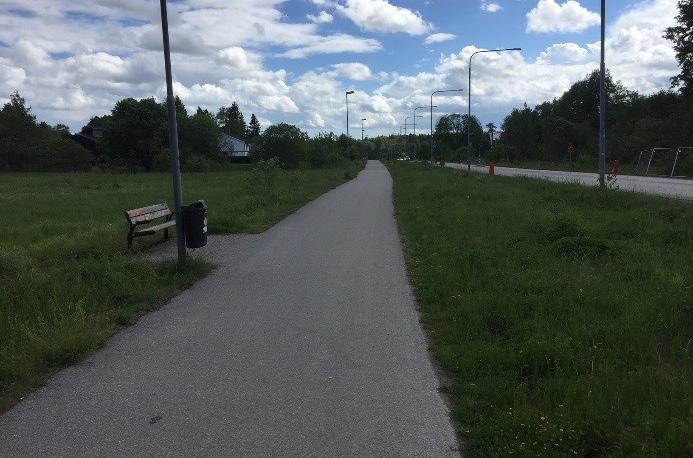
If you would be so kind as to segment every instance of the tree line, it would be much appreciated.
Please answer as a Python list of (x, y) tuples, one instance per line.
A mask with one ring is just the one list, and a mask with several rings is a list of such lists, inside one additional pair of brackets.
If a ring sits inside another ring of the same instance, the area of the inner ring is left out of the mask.
[[(77, 135), (71, 135), (68, 127), (62, 124), (51, 126), (44, 122), (38, 122), (24, 99), (18, 93), (14, 93), (0, 111), (0, 171), (75, 171), (95, 169), (122, 171), (167, 171), (170, 164), (167, 110), (165, 103), (159, 103), (153, 98), (136, 99), (130, 98), (119, 100), (108, 115), (92, 117)], [(251, 160), (277, 159), (277, 163), (285, 168), (306, 167), (329, 167), (357, 157), (345, 136), (323, 133), (312, 139), (297, 127), (286, 123), (273, 125), (262, 131), (259, 119), (252, 113), (248, 125), (236, 102), (229, 106), (221, 106), (216, 114), (199, 107), (190, 115), (180, 98), (175, 98), (175, 105), (179, 139), (181, 168), (188, 171), (207, 171), (221, 167), (230, 160), (221, 153), (219, 142), (221, 135), (228, 134), (245, 140), (250, 146)]]

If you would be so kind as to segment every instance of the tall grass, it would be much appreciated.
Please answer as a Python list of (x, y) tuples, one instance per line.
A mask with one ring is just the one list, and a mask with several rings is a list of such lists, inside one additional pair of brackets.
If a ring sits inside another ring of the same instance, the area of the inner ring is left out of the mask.
[(632, 193), (599, 190), (524, 178), (492, 177), (406, 164), (391, 164), (397, 220), (406, 245), (407, 262), (424, 320), (432, 337), (434, 354), (453, 377), (446, 390), (451, 397), (469, 456), (693, 456), (693, 206), (689, 203)]
[[(116, 174), (77, 173), (73, 174), (0, 174), (0, 411), (9, 407), (19, 396), (52, 370), (77, 360), (96, 348), (121, 325), (126, 324), (202, 276), (211, 266), (191, 259), (184, 275), (178, 274), (173, 263), (151, 263), (127, 252), (126, 236), (128, 227), (122, 211), (154, 203), (170, 201), (171, 183), (169, 174)], [(260, 232), (322, 193), (354, 176), (361, 164), (354, 164), (337, 169), (277, 171), (272, 178), (275, 196), (270, 199), (263, 188), (257, 186), (250, 167), (238, 167), (224, 172), (183, 174), (184, 200), (206, 199), (210, 211), (209, 226), (212, 232)], [(161, 237), (136, 238), (136, 248), (141, 249)]]

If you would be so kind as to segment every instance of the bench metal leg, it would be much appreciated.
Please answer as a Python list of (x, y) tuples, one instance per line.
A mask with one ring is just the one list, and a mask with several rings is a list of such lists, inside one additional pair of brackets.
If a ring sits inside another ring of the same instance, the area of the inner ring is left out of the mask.
[(133, 237), (134, 230), (134, 226), (131, 226), (127, 236), (128, 246), (128, 251), (132, 251), (133, 240), (134, 236)]

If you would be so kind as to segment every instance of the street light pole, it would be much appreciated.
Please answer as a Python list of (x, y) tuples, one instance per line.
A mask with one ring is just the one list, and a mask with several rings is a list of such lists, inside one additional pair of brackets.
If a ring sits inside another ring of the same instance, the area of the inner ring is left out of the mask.
[(351, 91), (346, 91), (345, 93), (346, 109), (346, 120), (347, 142), (347, 159), (351, 159), (348, 157), (350, 154), (350, 141), (351, 141), (349, 133), (349, 112), (348, 95), (355, 93), (352, 89)]
[(450, 90), (441, 90), (435, 91), (431, 94), (430, 103), (430, 157), (431, 165), (435, 164), (434, 163), (433, 144), (433, 115), (432, 111), (434, 106), (433, 103), (433, 96), (438, 93), (459, 92), (463, 92), (463, 89), (452, 89)]
[(185, 268), (186, 258), (185, 238), (183, 229), (181, 175), (180, 170), (180, 159), (177, 128), (175, 100), (172, 85), (172, 76), (170, 54), (170, 49), (168, 29), (167, 6), (166, 0), (160, 0), (164, 56), (165, 64), (165, 72), (167, 88), (167, 101), (169, 133), (169, 140), (171, 159), (171, 168), (173, 179), (173, 187), (175, 211), (178, 264), (181, 271)]
[(600, 69), (600, 92), (599, 113), (600, 117), (599, 122), (599, 182), (601, 187), (605, 187), (605, 140), (606, 104), (605, 73), (605, 0), (601, 0), (601, 46)]
[[(414, 108), (414, 121), (413, 130), (413, 134), (416, 135), (416, 119), (417, 115), (416, 114), (416, 110), (420, 109), (424, 109), (428, 107), (425, 106), (422, 106)], [(433, 106), (433, 108), (436, 108), (438, 106)], [(422, 116), (417, 116), (420, 117), (424, 117)]]
[(467, 150), (468, 148), (467, 156), (467, 160), (468, 172), (471, 168), (471, 98), (471, 77), (472, 59), (476, 54), (494, 52), (516, 51), (520, 51), (522, 48), (502, 48), (504, 49), (481, 50), (472, 53), (469, 59), (468, 72), (468, 107), (467, 130)]

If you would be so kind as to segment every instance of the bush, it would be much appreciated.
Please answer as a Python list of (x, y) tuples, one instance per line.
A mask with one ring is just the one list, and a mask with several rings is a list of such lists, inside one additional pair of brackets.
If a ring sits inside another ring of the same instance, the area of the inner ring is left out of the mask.
[(90, 169), (93, 163), (93, 157), (91, 153), (70, 138), (51, 135), (39, 144), (37, 153), (34, 158), (35, 162), (34, 170), (49, 171), (82, 171)]
[(247, 188), (249, 194), (256, 195), (264, 199), (269, 199), (276, 202), (276, 179), (281, 164), (277, 158), (270, 158), (270, 159), (257, 162), (249, 175), (246, 182)]
[(333, 167), (338, 165), (344, 162), (345, 158), (343, 153), (344, 149), (340, 142), (339, 138), (332, 133), (321, 133), (314, 138), (309, 140), (306, 153), (305, 162), (307, 166), (312, 168)]
[(186, 160), (182, 167), (183, 171), (190, 172), (208, 172), (213, 170), (218, 167), (218, 163), (207, 158), (199, 155), (194, 155)]

